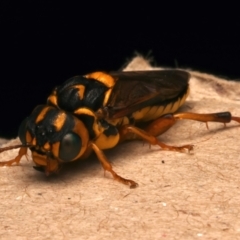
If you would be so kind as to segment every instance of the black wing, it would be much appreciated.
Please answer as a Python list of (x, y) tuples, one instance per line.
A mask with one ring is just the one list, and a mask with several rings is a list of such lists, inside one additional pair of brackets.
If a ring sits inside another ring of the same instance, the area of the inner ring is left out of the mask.
[(156, 71), (146, 71), (116, 72), (112, 72), (109, 74), (117, 80), (110, 97), (107, 106), (110, 111), (110, 118), (116, 118), (125, 116), (143, 108), (149, 106), (164, 104), (164, 102), (168, 102), (177, 98), (187, 92), (190, 75), (189, 73), (184, 71), (178, 70), (160, 70)]

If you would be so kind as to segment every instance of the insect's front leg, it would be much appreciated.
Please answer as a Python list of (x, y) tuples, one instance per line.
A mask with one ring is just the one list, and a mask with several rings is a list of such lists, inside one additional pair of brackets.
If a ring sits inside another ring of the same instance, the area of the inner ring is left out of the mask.
[(112, 166), (108, 161), (105, 155), (102, 150), (98, 148), (96, 144), (92, 143), (90, 143), (91, 147), (96, 154), (103, 167), (104, 170), (110, 172), (115, 180), (116, 180), (126, 185), (129, 185), (131, 189), (132, 188), (136, 188), (138, 185), (137, 183), (132, 180), (128, 179), (126, 179), (118, 175), (112, 168)]
[(16, 148), (20, 148), (17, 156), (13, 159), (8, 161), (2, 162), (0, 162), (0, 166), (10, 166), (15, 163), (17, 165), (18, 165), (22, 157), (27, 154), (27, 148), (28, 147), (19, 147), (23, 145), (17, 145), (14, 147), (10, 146), (10, 147), (1, 148), (0, 151), (1, 152), (6, 151), (10, 149)]

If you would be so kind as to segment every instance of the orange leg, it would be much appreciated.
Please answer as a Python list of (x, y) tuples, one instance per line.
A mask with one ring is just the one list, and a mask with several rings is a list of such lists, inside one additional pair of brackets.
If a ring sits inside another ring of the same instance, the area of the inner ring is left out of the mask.
[(120, 137), (120, 141), (121, 141), (139, 138), (143, 139), (153, 145), (159, 145), (162, 149), (166, 150), (181, 151), (185, 149), (189, 151), (193, 149), (193, 145), (187, 145), (176, 147), (178, 146), (170, 146), (163, 143), (159, 141), (156, 137), (167, 131), (168, 129), (174, 125), (177, 120), (184, 119), (196, 120), (197, 121), (206, 122), (206, 125), (208, 121), (216, 122), (227, 123), (231, 121), (236, 121), (240, 123), (240, 117), (231, 116), (231, 113), (227, 112), (221, 112), (219, 113), (206, 114), (188, 113), (184, 113), (168, 114), (161, 117), (157, 119), (152, 122), (143, 130), (131, 125), (127, 125), (123, 126), (119, 129)]
[(157, 139), (157, 135), (158, 136), (165, 132), (171, 127), (175, 124), (176, 120), (172, 114), (167, 114), (157, 119), (152, 122), (146, 127), (143, 130), (134, 126), (130, 125), (126, 125), (122, 126), (119, 130), (120, 136), (120, 141), (135, 139), (141, 139), (145, 140), (151, 144), (152, 145), (156, 145), (160, 146), (163, 150), (180, 151), (186, 149), (190, 152), (193, 148), (193, 145), (174, 146), (166, 145), (165, 143), (161, 142)]
[[(200, 121), (205, 122), (211, 121), (218, 122), (227, 123), (231, 121), (236, 121), (240, 123), (240, 117), (232, 117), (229, 112), (225, 112), (221, 113), (205, 114), (187, 113), (167, 114), (157, 119), (152, 122), (143, 130), (134, 126), (130, 125), (126, 125), (122, 126), (119, 130), (120, 138), (120, 142), (126, 140), (137, 139), (141, 138), (153, 145), (158, 145), (162, 148), (166, 150), (181, 151), (185, 149), (189, 151), (193, 149), (193, 145), (186, 145), (177, 147), (175, 146), (170, 146), (163, 143), (159, 141), (156, 137), (160, 135), (166, 131), (175, 124), (176, 121), (180, 119), (188, 119)], [(98, 148), (96, 144), (90, 142), (90, 146), (94, 152), (95, 152), (105, 171), (107, 171), (111, 173), (114, 179), (122, 183), (130, 186), (130, 188), (134, 188), (138, 186), (138, 184), (132, 180), (126, 179), (118, 175), (112, 168), (112, 165), (108, 161), (105, 155), (102, 150)]]
[(98, 146), (93, 143), (90, 143), (93, 150), (96, 154), (103, 167), (104, 170), (110, 172), (115, 180), (116, 180), (126, 185), (129, 185), (131, 189), (132, 188), (136, 188), (138, 185), (137, 183), (132, 180), (128, 179), (126, 179), (118, 175), (112, 168), (112, 166), (108, 161), (105, 155), (102, 150), (97, 147)]
[(175, 119), (187, 119), (199, 121), (204, 122), (215, 122), (228, 123), (232, 121), (235, 121), (240, 123), (240, 117), (238, 117), (232, 116), (230, 112), (224, 112), (205, 114), (191, 113), (185, 112), (187, 113), (177, 113), (173, 115)]
[[(20, 147), (20, 148), (17, 156), (13, 159), (8, 161), (2, 162), (0, 162), (0, 166), (10, 166), (15, 163), (17, 164), (15, 165), (18, 165), (22, 157), (27, 154), (27, 148), (29, 147)], [(13, 147), (11, 146), (9, 147), (8, 147), (0, 149), (0, 153), (1, 152), (5, 151), (9, 149), (13, 149)], [(17, 148), (20, 146), (18, 146), (14, 147)]]

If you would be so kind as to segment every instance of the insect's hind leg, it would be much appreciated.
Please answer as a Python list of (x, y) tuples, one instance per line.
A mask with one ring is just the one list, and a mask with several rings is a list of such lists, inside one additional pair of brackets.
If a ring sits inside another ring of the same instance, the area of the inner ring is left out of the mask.
[(190, 151), (193, 149), (193, 145), (173, 146), (171, 146), (159, 141), (156, 137), (160, 135), (165, 132), (175, 124), (176, 120), (173, 114), (167, 114), (165, 115), (160, 117), (152, 122), (146, 127), (142, 129), (139, 128), (131, 125), (126, 125), (122, 126), (119, 130), (120, 137), (120, 141), (136, 139), (141, 139), (145, 140), (151, 144), (152, 145), (156, 145), (160, 146), (163, 150), (180, 151), (186, 150)]
[(240, 117), (238, 117), (232, 116), (230, 112), (223, 112), (206, 114), (202, 114), (186, 112), (184, 114), (184, 112), (182, 113), (177, 113), (172, 116), (177, 120), (180, 119), (187, 119), (199, 121), (204, 122), (207, 124), (207, 122), (217, 122), (224, 123), (224, 125), (232, 121), (235, 121), (240, 123)]
[(199, 121), (207, 123), (208, 122), (220, 122), (225, 124), (231, 121), (236, 121), (240, 123), (240, 117), (232, 116), (230, 112), (225, 112), (205, 114), (191, 113), (186, 112), (186, 113), (167, 114), (157, 119), (150, 123), (147, 127), (143, 128), (144, 130), (138, 128), (134, 126), (128, 125), (123, 126), (119, 129), (120, 137), (121, 141), (132, 139), (137, 139), (141, 138), (153, 145), (159, 145), (163, 149), (167, 150), (180, 151), (186, 149), (189, 151), (193, 149), (193, 145), (175, 146), (169, 146), (164, 143), (159, 141), (156, 137), (160, 135), (165, 132), (175, 124), (177, 120), (183, 119), (187, 119)]

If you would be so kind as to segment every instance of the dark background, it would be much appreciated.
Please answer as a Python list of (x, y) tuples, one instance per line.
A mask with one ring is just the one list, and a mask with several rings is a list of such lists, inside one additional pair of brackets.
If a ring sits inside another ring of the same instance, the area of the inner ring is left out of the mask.
[(240, 79), (239, 57), (240, 53), (240, 29), (238, 7), (228, 6), (191, 5), (185, 6), (170, 2), (147, 6), (147, 1), (144, 5), (128, 6), (116, 1), (113, 6), (85, 2), (77, 5), (74, 1), (66, 3), (51, 1), (6, 1), (2, 0), (0, 4), (0, 19), (1, 43), (0, 48), (1, 72), (0, 77), (1, 83), (0, 96), (1, 112), (0, 137), (15, 137), (21, 121), (28, 116), (36, 105), (44, 103), (53, 88), (72, 76), (98, 70), (119, 70), (129, 60), (133, 57), (136, 51), (144, 56), (150, 56), (154, 58), (153, 64), (161, 66), (175, 67), (177, 62), (179, 67), (203, 71), (234, 79)]

